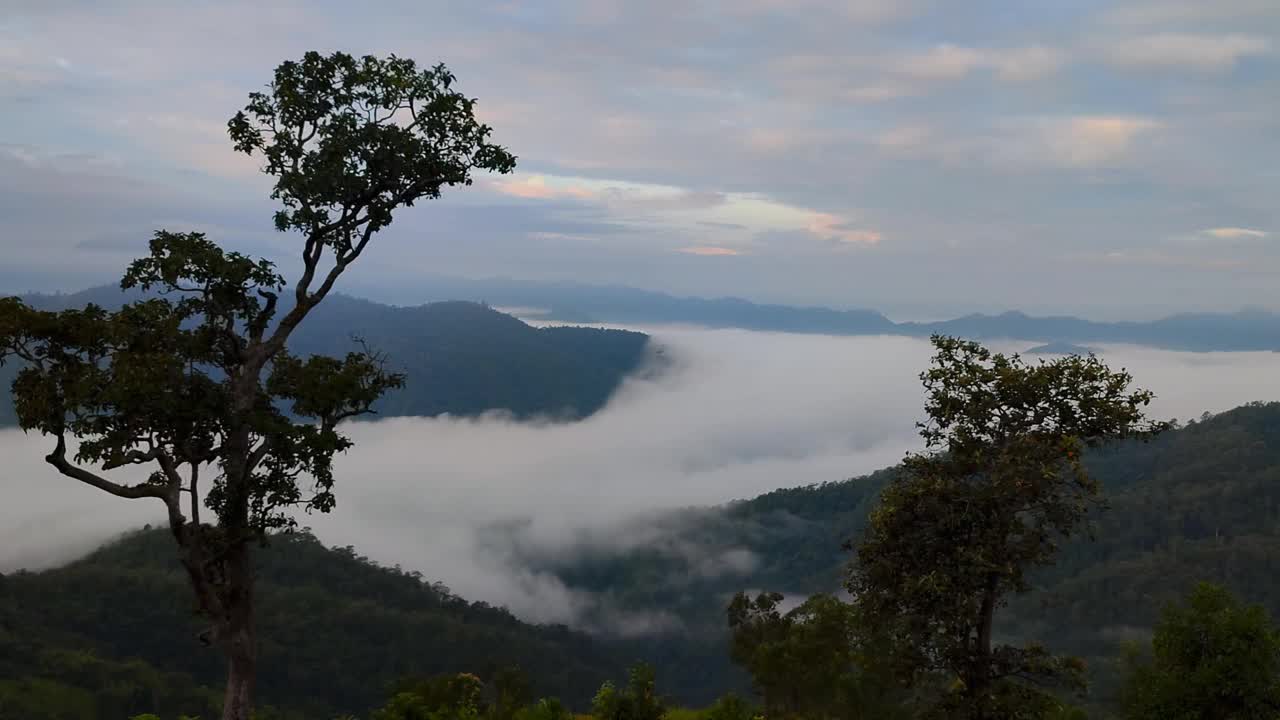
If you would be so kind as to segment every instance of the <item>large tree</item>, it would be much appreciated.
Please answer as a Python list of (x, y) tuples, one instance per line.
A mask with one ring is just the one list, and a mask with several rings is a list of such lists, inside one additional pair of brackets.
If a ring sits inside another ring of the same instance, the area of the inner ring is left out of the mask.
[(996, 612), (1012, 595), (1030, 590), (1029, 572), (1052, 561), (1060, 541), (1080, 531), (1091, 507), (1100, 503), (1100, 487), (1081, 460), (1083, 450), (1122, 438), (1148, 435), (1164, 427), (1143, 418), (1152, 393), (1130, 389), (1130, 374), (1112, 370), (1094, 355), (1028, 363), (1019, 357), (996, 354), (974, 342), (934, 336), (935, 358), (923, 376), (928, 420), (920, 425), (927, 451), (907, 456), (901, 473), (884, 490), (850, 566), (846, 584), (867, 624), (889, 632), (894, 642), (891, 660), (907, 682), (945, 687), (932, 709), (942, 717), (980, 719), (1042, 717), (1058, 705), (1046, 688), (1056, 685), (1079, 686), (1084, 681), (1081, 661), (1055, 656), (1039, 645), (1016, 646), (996, 643)]
[[(445, 187), (471, 184), (473, 171), (511, 172), (516, 158), (489, 140), (491, 129), (474, 118), (474, 101), (454, 89), (454, 76), (443, 66), (422, 70), (410, 59), (312, 53), (278, 66), (266, 92), (256, 92), (227, 125), (236, 150), (262, 159), (264, 172), (274, 177), (275, 228), (299, 239), (302, 269), (290, 292), (272, 263), (223, 250), (199, 233), (156, 232), (148, 255), (130, 265), (120, 285), (143, 292), (145, 298), (111, 312), (96, 306), (59, 312), (36, 311), (13, 297), (0, 301), (0, 359), (23, 363), (13, 388), (20, 425), (53, 438), (47, 460), (59, 473), (118, 498), (161, 500), (199, 611), (211, 621), (203, 639), (226, 653), (228, 671), (223, 718), (245, 720), (251, 716), (255, 669), (254, 582), (250, 548), (272, 531), (292, 526), (295, 509), (329, 511), (335, 505), (332, 459), (351, 445), (337, 427), (342, 420), (369, 412), (373, 402), (403, 379), (385, 371), (376, 352), (355, 352), (342, 358), (290, 356), (287, 340), (399, 209), (440, 195)], [(150, 471), (140, 482), (135, 465)]]

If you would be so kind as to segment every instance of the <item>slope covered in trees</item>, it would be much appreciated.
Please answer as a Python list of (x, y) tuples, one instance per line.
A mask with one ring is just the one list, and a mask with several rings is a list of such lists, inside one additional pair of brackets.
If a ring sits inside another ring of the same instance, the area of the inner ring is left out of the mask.
[[(1036, 639), (1056, 651), (1083, 655), (1093, 669), (1095, 694), (1104, 698), (1114, 691), (1114, 663), (1124, 640), (1145, 637), (1164, 604), (1177, 600), (1199, 581), (1218, 582), (1249, 602), (1259, 602), (1280, 615), (1280, 403), (1258, 403), (1195, 421), (1145, 442), (1130, 442), (1086, 456), (1109, 508), (1092, 513), (1095, 538), (1074, 540), (1064, 545), (1055, 564), (1033, 573), (1034, 591), (1002, 611), (1006, 640)], [(724, 659), (724, 603), (737, 590), (772, 590), (794, 599), (839, 589), (850, 555), (842, 543), (860, 536), (883, 488), (898, 470), (889, 469), (847, 481), (777, 491), (721, 508), (690, 510), (660, 520), (665, 546), (700, 547), (702, 558), (747, 551), (754, 560), (749, 572), (711, 576), (698, 572), (689, 552), (671, 553), (656, 545), (638, 548), (621, 557), (599, 555), (551, 569), (569, 584), (586, 590), (608, 590), (619, 605), (633, 609), (662, 607), (685, 621), (683, 634), (650, 640), (663, 682), (696, 699), (707, 699), (688, 681), (734, 687), (742, 678)]]
[[(618, 673), (623, 666), (589, 637), (562, 627), (527, 625), (500, 608), (465, 601), (415, 575), (376, 565), (349, 548), (327, 549), (309, 533), (276, 537), (258, 556), (262, 667), (258, 687), (263, 704), (288, 709), (287, 718), (323, 718), (365, 712), (381, 703), (394, 683), (405, 677), (470, 672), (486, 678), (502, 667), (517, 666), (527, 671), (533, 691), (584, 707), (603, 680)], [(203, 625), (196, 616), (170, 540), (162, 530), (149, 530), (132, 534), (68, 566), (46, 572), (0, 575), (0, 718), (101, 718), (114, 720), (149, 711), (172, 718), (182, 713), (212, 717), (220, 702), (221, 665), (216, 652), (198, 645)]]
[[(340, 356), (358, 348), (357, 337), (387, 357), (389, 369), (406, 374), (406, 387), (388, 394), (374, 406), (384, 416), (478, 415), (491, 410), (507, 410), (517, 417), (548, 416), (560, 419), (579, 419), (600, 410), (625, 376), (637, 369), (645, 359), (649, 336), (636, 332), (565, 326), (537, 328), (482, 304), (469, 302), (440, 302), (414, 307), (395, 307), (336, 294), (317, 308), (308, 324), (301, 325), (288, 345), (296, 355), (318, 354)], [(95, 303), (108, 308), (119, 306), (126, 296), (112, 286), (65, 295), (30, 296), (23, 299), (40, 309), (59, 310)], [(16, 424), (9, 387), (18, 369), (15, 362), (0, 368), (0, 427)]]

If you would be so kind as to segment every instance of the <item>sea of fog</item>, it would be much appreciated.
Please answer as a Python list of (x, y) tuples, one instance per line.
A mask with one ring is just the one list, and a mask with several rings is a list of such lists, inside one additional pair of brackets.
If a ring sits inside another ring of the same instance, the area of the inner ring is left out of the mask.
[[(841, 337), (690, 328), (649, 328), (665, 369), (628, 379), (600, 413), (574, 424), (521, 423), (496, 415), (479, 419), (397, 418), (350, 425), (355, 448), (337, 462), (339, 504), (332, 514), (301, 518), (328, 545), (350, 545), (377, 561), (417, 570), (467, 598), (502, 605), (530, 620), (572, 622), (596, 601), (519, 565), (513, 557), (573, 552), (585, 542), (620, 548), (639, 541), (635, 520), (649, 512), (746, 498), (777, 488), (844, 479), (889, 465), (918, 445), (914, 423), (921, 418), (922, 394), (917, 376), (929, 361), (927, 341), (900, 337)], [(67, 560), (123, 530), (164, 520), (160, 505), (152, 500), (121, 501), (59, 476), (42, 462), (48, 441), (10, 429), (1, 433), (0, 571), (42, 567)], [(1114, 367), (1127, 367), (1140, 385), (1155, 390), (1154, 417), (1185, 419), (1252, 401), (1280, 399), (1276, 353), (1184, 353), (1125, 346), (1103, 346), (1101, 355)], [(1035, 342), (993, 343), (1004, 351), (1023, 351)]]

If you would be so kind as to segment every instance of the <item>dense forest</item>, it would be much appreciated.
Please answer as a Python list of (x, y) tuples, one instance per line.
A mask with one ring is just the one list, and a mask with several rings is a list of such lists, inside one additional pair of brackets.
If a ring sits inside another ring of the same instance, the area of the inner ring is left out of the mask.
[[(326, 549), (308, 533), (277, 537), (260, 556), (263, 603), (263, 701), (309, 718), (373, 708), (402, 676), (471, 671), (485, 677), (507, 664), (525, 667), (534, 690), (583, 709), (604, 678), (618, 676), (629, 662), (642, 658), (656, 667), (656, 682), (673, 701), (703, 707), (727, 691), (749, 693), (749, 675), (731, 661), (724, 607), (738, 590), (773, 589), (792, 599), (837, 590), (849, 555), (841, 544), (860, 532), (882, 489), (898, 470), (890, 469), (852, 480), (775, 492), (720, 508), (692, 509), (652, 519), (664, 541), (620, 555), (602, 554), (554, 569), (572, 588), (604, 591), (626, 609), (662, 609), (681, 618), (680, 631), (637, 639), (588, 636), (564, 628), (528, 626), (501, 609), (468, 603), (410, 573), (375, 565), (348, 548)], [(1064, 546), (1058, 563), (1036, 573), (1034, 591), (1005, 610), (1007, 639), (1034, 638), (1059, 651), (1081, 654), (1092, 669), (1091, 708), (1116, 707), (1124, 641), (1146, 639), (1162, 608), (1207, 579), (1280, 615), (1280, 590), (1275, 584), (1280, 547), (1280, 404), (1254, 404), (1187, 423), (1148, 442), (1132, 442), (1090, 454), (1086, 462), (1102, 481), (1109, 508), (1095, 514), (1094, 539), (1080, 538)], [(133, 711), (196, 712), (214, 702), (219, 670), (212, 654), (192, 651), (199, 625), (190, 613), (178, 567), (161, 531), (134, 533), (69, 566), (39, 573), (16, 573), (0, 579), (0, 642), (4, 645), (1, 696), (13, 707), (17, 697), (48, 697), (51, 718), (106, 718)], [(746, 550), (756, 559), (749, 572), (708, 575), (690, 566), (689, 546), (708, 556)], [(171, 599), (138, 604), (138, 597)]]
[[(526, 667), (532, 686), (581, 707), (620, 664), (590, 637), (562, 627), (528, 625), (500, 608), (468, 602), (414, 574), (375, 564), (349, 548), (326, 549), (309, 533), (276, 536), (258, 556), (262, 671), (259, 681), (263, 704), (284, 709), (286, 718), (327, 718), (374, 708), (402, 677), (466, 671), (489, 677), (497, 668)], [(222, 696), (209, 690), (220, 682), (222, 669), (214, 652), (201, 648), (197, 637), (204, 628), (194, 616), (184, 579), (164, 530), (135, 532), (68, 566), (44, 572), (0, 575), (0, 718), (34, 720), (61, 718), (122, 718), (145, 712), (215, 716)]]
[[(358, 347), (357, 339), (386, 357), (390, 369), (406, 374), (405, 386), (382, 399), (374, 408), (384, 416), (478, 415), (490, 411), (506, 411), (519, 418), (543, 416), (559, 419), (580, 419), (600, 410), (624, 377), (637, 370), (646, 359), (648, 336), (637, 332), (566, 326), (536, 328), (478, 302), (440, 302), (414, 307), (395, 307), (335, 294), (316, 310), (313, 323), (300, 327), (289, 346), (298, 355), (342, 355)], [(109, 286), (73, 294), (29, 296), (24, 299), (34, 307), (57, 310), (94, 303), (111, 309), (130, 297)], [(0, 427), (17, 424), (8, 392), (0, 398)], [(19, 367), (15, 362), (0, 367), (0, 385), (8, 389)]]

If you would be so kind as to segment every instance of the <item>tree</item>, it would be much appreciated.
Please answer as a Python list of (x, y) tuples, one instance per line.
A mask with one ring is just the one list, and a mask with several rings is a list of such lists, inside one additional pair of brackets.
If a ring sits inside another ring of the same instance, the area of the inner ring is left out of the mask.
[[(199, 233), (156, 232), (148, 255), (130, 265), (120, 285), (153, 294), (112, 313), (96, 306), (60, 312), (35, 311), (13, 297), (0, 301), (0, 359), (24, 363), (12, 387), (20, 426), (54, 438), (47, 461), (64, 475), (123, 499), (154, 498), (162, 502), (200, 613), (212, 624), (203, 639), (226, 654), (228, 671), (223, 718), (245, 720), (250, 716), (256, 663), (250, 547), (272, 531), (291, 527), (294, 508), (326, 512), (334, 507), (332, 458), (351, 444), (337, 429), (342, 420), (369, 412), (372, 402), (404, 379), (384, 370), (379, 354), (359, 351), (342, 358), (290, 356), (285, 343), (398, 209), (439, 196), (445, 187), (470, 184), (472, 171), (511, 172), (515, 157), (489, 141), (490, 128), (474, 119), (474, 101), (453, 89), (454, 77), (442, 65), (423, 71), (410, 59), (311, 54), (279, 65), (267, 92), (251, 93), (248, 105), (227, 123), (236, 150), (263, 159), (265, 172), (274, 177), (275, 228), (301, 236), (301, 273), (287, 298), (284, 279), (270, 262), (223, 250)], [(136, 466), (152, 469), (142, 482), (116, 481), (112, 472)], [(211, 523), (201, 520), (201, 497), (212, 512)], [(80, 443), (70, 458), (70, 438)]]
[(758, 717), (762, 717), (752, 705), (732, 692), (720, 697), (709, 707), (705, 711), (702, 716), (704, 720), (754, 720)]
[(372, 714), (372, 720), (478, 720), (489, 715), (482, 699), (483, 684), (477, 676), (466, 673), (428, 679), (395, 693), (387, 704)]
[(817, 594), (785, 614), (778, 608), (784, 596), (777, 593), (761, 593), (753, 600), (740, 591), (728, 607), (732, 659), (750, 673), (754, 689), (763, 701), (767, 718), (811, 718), (886, 719), (905, 716), (905, 697), (875, 657), (880, 653), (879, 636), (873, 629), (861, 627), (854, 607), (829, 594)]
[(1189, 594), (1185, 604), (1166, 607), (1152, 637), (1150, 657), (1143, 657), (1133, 648), (1128, 656), (1123, 702), (1124, 716), (1132, 720), (1257, 720), (1280, 717), (1280, 635), (1263, 606), (1245, 606), (1222, 587), (1202, 582)]
[(629, 669), (627, 686), (620, 690), (611, 681), (605, 681), (593, 699), (591, 716), (597, 720), (662, 720), (668, 713), (666, 702), (657, 694), (654, 669), (647, 664), (639, 664)]
[(1081, 450), (1129, 436), (1147, 437), (1164, 427), (1143, 418), (1152, 393), (1130, 389), (1130, 374), (1112, 371), (1096, 356), (1074, 356), (1028, 364), (1019, 357), (994, 354), (974, 342), (935, 336), (933, 365), (921, 376), (927, 396), (928, 421), (919, 425), (928, 450), (906, 457), (902, 472), (887, 485), (865, 531), (845, 581), (867, 623), (884, 629), (892, 635), (895, 671), (913, 685), (942, 682), (944, 687), (932, 710), (951, 718), (1041, 717), (1059, 707), (1046, 686), (1083, 687), (1083, 663), (1073, 658), (1056, 657), (1039, 645), (1013, 646), (994, 643), (996, 611), (1014, 594), (1029, 591), (1028, 571), (1051, 562), (1060, 542), (1080, 530), (1091, 507), (1100, 503), (1099, 486), (1081, 461)]

